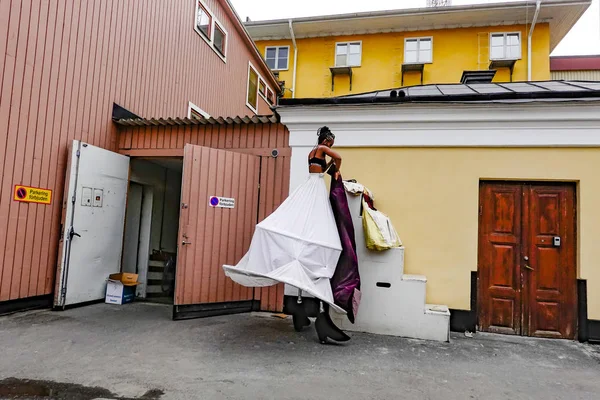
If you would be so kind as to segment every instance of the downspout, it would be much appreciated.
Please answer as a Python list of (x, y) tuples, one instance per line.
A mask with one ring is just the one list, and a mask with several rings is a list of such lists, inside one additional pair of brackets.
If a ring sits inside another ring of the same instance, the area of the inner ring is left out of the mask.
[(536, 0), (536, 8), (532, 23), (528, 35), (528, 45), (527, 43), (528, 51), (528, 63), (527, 67), (528, 75), (528, 81), (532, 80), (532, 37), (537, 21), (541, 6), (541, 0)]
[(294, 49), (294, 61), (293, 70), (292, 87), (291, 92), (292, 90), (292, 98), (295, 98), (296, 75), (298, 52), (297, 45), (293, 29), (292, 20), (293, 19), (289, 19), (289, 28), (292, 41)]

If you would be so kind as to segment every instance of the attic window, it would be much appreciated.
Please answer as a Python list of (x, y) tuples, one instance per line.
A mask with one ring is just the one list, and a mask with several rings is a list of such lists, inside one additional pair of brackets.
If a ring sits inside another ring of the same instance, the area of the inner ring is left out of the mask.
[(248, 70), (247, 95), (247, 99), (246, 104), (254, 113), (258, 113), (258, 107), (259, 85), (259, 81), (261, 78), (257, 71), (251, 63), (249, 63)]
[(269, 103), (269, 104), (273, 105), (275, 102), (274, 97), (275, 99), (273, 91), (269, 88), (267, 86), (267, 100)]
[(213, 42), (214, 48), (221, 56), (225, 57), (227, 40), (227, 35), (225, 30), (219, 23), (215, 23), (214, 28), (214, 38)]
[(223, 25), (215, 17), (203, 0), (196, 0), (196, 13), (194, 29), (201, 37), (222, 60), (224, 62), (226, 62), (227, 43), (227, 32)]
[(212, 18), (210, 14), (204, 5), (198, 1), (197, 4), (196, 30), (203, 35), (206, 39), (210, 40), (211, 38)]

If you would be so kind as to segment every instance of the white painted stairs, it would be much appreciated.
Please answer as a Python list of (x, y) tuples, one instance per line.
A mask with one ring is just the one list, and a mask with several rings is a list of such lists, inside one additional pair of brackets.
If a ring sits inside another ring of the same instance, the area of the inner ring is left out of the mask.
[(332, 320), (343, 330), (404, 337), (445, 342), (449, 341), (450, 323), (450, 313), (447, 306), (441, 305), (426, 304), (426, 276), (404, 274), (404, 247), (379, 252), (366, 249), (360, 213), (362, 197), (348, 194), (348, 201), (355, 228), (355, 235), (361, 282), (362, 297), (355, 323), (350, 323), (346, 316), (331, 311)]

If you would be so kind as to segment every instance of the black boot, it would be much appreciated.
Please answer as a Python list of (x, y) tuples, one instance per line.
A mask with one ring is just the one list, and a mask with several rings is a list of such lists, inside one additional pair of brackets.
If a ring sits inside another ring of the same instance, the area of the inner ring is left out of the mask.
[(303, 308), (299, 308), (300, 310), (292, 315), (293, 319), (293, 321), (294, 329), (298, 332), (302, 331), (305, 327), (308, 327), (311, 323), (310, 319), (307, 317), (306, 313)]
[(321, 344), (326, 344), (328, 338), (334, 341), (339, 342), (344, 342), (350, 340), (350, 337), (337, 327), (333, 322), (329, 314), (329, 305), (325, 303), (321, 303), (321, 309), (315, 323), (315, 327), (317, 332), (318, 338)]

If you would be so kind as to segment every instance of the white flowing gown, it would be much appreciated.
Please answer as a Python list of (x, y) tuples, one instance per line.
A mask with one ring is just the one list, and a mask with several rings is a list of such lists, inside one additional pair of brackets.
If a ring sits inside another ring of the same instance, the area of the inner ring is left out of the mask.
[(333, 276), (342, 250), (339, 236), (323, 174), (311, 173), (306, 182), (300, 186), (269, 216), (257, 225), (248, 251), (236, 266), (223, 266), (226, 275), (239, 284), (248, 287), (266, 287), (282, 282), (297, 288), (331, 305), (336, 312), (345, 313), (343, 309), (335, 305), (329, 279)]

